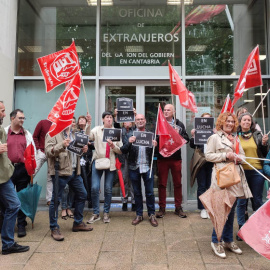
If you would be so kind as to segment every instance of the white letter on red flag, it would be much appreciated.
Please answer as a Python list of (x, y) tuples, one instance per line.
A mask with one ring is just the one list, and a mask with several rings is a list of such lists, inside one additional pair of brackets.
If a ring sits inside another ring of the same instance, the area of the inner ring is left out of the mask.
[(186, 140), (178, 133), (176, 131), (167, 121), (164, 116), (160, 107), (160, 105), (158, 111), (157, 131), (157, 135), (159, 135), (159, 152), (162, 156), (167, 157), (171, 156), (173, 154), (179, 149), (186, 143)]
[(49, 115), (48, 114), (48, 118), (52, 123), (52, 124), (48, 133), (52, 137), (56, 135), (65, 129), (70, 125), (71, 125), (73, 117), (79, 96), (80, 92), (81, 80), (80, 72), (78, 72), (70, 82), (67, 86), (65, 90), (60, 97), (52, 109)]
[(74, 76), (80, 70), (80, 66), (78, 57), (74, 41), (73, 41), (69, 48), (54, 53), (37, 59), (45, 82), (46, 88), (46, 92), (50, 91), (59, 85), (66, 82), (71, 80)]

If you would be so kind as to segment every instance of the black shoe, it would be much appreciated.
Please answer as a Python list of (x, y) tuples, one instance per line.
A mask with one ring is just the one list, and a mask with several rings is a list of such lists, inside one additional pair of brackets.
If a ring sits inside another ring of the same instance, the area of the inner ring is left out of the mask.
[(122, 207), (122, 211), (128, 211), (127, 203), (123, 203)]
[(31, 248), (28, 246), (24, 246), (20, 245), (15, 242), (11, 247), (5, 250), (2, 250), (2, 255), (7, 255), (13, 253), (19, 253), (28, 251)]
[(17, 234), (19, 238), (24, 237), (26, 236), (26, 232), (25, 227), (18, 227), (18, 231)]
[(132, 204), (131, 212), (132, 211), (136, 211), (136, 204)]

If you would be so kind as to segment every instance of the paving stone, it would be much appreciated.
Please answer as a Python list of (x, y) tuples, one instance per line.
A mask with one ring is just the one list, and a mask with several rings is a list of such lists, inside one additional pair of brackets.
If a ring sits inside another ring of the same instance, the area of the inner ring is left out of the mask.
[(169, 269), (167, 264), (134, 264), (132, 269), (135, 270), (165, 270)]
[(164, 249), (145, 250), (143, 249), (138, 248), (134, 249), (133, 259), (133, 263), (136, 264), (167, 264), (167, 255), (165, 251), (164, 253)]
[(168, 258), (169, 268), (172, 269), (205, 269), (204, 265), (200, 252), (190, 251), (183, 251), (173, 252), (169, 251), (168, 254)]
[(269, 270), (270, 268), (270, 260), (269, 260), (262, 256), (254, 252), (247, 252), (245, 257), (244, 254), (242, 256), (238, 256), (239, 261), (240, 261), (244, 268), (245, 269), (251, 270), (255, 269), (258, 270)]
[(218, 264), (214, 263), (216, 264), (207, 264), (205, 265), (207, 270), (229, 270), (227, 269), (232, 270), (238, 270), (245, 269), (240, 265), (224, 264)]
[(101, 250), (104, 251), (120, 251), (124, 250), (126, 251), (130, 251), (132, 250), (134, 234), (133, 232), (124, 232), (126, 233), (120, 232), (115, 232), (107, 231), (105, 236), (103, 242)]
[(120, 270), (124, 270), (131, 269), (132, 267), (132, 252), (130, 251), (124, 251), (118, 252), (110, 251), (106, 251), (104, 252), (100, 252), (95, 269), (98, 270), (102, 270), (102, 269), (106, 270), (110, 269)]

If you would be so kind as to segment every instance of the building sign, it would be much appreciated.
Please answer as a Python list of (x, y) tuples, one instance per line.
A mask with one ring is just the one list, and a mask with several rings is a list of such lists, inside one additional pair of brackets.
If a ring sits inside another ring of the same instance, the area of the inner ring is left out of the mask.
[(102, 48), (101, 59), (103, 64), (106, 60), (106, 65), (119, 66), (125, 65), (129, 66), (134, 65), (141, 66), (164, 66), (168, 59), (175, 59), (176, 55), (180, 58), (179, 54), (181, 50), (180, 41), (181, 36), (180, 17), (180, 12), (177, 6), (140, 6), (136, 8), (129, 6), (111, 6), (107, 8), (103, 7), (102, 12), (101, 42)]

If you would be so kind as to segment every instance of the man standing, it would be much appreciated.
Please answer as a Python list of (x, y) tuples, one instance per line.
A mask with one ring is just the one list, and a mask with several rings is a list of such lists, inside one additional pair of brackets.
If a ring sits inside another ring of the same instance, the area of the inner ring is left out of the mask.
[[(39, 121), (37, 125), (33, 134), (33, 140), (34, 140), (37, 152), (36, 157), (36, 161), (37, 167), (36, 165), (35, 176), (47, 160), (47, 158), (44, 152), (45, 144), (45, 137), (49, 130), (51, 126), (52, 122), (46, 119)], [(51, 200), (53, 187), (52, 180), (48, 172), (47, 171), (47, 176), (46, 195), (46, 199), (47, 205), (49, 205)]]
[(3, 118), (6, 116), (5, 111), (5, 107), (2, 101), (0, 101), (0, 195), (1, 211), (3, 216), (3, 220), (1, 232), (2, 246), (2, 254), (5, 255), (13, 253), (25, 252), (29, 250), (29, 246), (22, 246), (17, 244), (14, 240), (14, 231), (16, 220), (17, 214), (20, 208), (20, 202), (18, 198), (12, 182), (10, 178), (14, 172), (14, 168), (11, 163), (7, 155), (8, 147), (6, 141), (6, 134), (2, 126)]
[[(159, 152), (157, 161), (159, 182), (158, 188), (159, 194), (159, 211), (156, 216), (159, 218), (163, 218), (165, 214), (166, 200), (166, 190), (169, 170), (171, 170), (173, 181), (174, 186), (175, 208), (175, 214), (182, 218), (186, 218), (187, 217), (183, 210), (181, 205), (182, 203), (182, 194), (181, 171), (182, 162), (181, 155), (181, 149), (180, 149), (170, 156), (165, 158)], [(178, 131), (181, 136), (189, 143), (189, 138), (186, 132), (185, 127), (183, 123), (177, 119), (174, 119), (175, 107), (171, 104), (167, 104), (164, 108), (164, 116), (169, 124)]]
[[(48, 162), (49, 174), (51, 175), (53, 182), (58, 181), (58, 202), (62, 201), (61, 200), (63, 191), (67, 183), (71, 187), (74, 192), (75, 198), (75, 203), (74, 220), (72, 230), (73, 232), (84, 231), (91, 231), (94, 229), (83, 222), (83, 211), (86, 199), (87, 199), (87, 193), (83, 183), (83, 180), (80, 175), (81, 174), (80, 157), (71, 152), (67, 150), (72, 138), (71, 132), (69, 132), (69, 127), (67, 129), (53, 137), (47, 134), (45, 140), (45, 152), (48, 158)], [(51, 234), (52, 238), (57, 241), (65, 240), (59, 229), (59, 225), (57, 224), (58, 214), (58, 205), (54, 205), (54, 197), (55, 195), (53, 191), (51, 202), (49, 208), (49, 214)], [(58, 172), (59, 176), (56, 180), (55, 163), (57, 160), (59, 163), (59, 170)], [(86, 153), (88, 149), (87, 144), (83, 148), (83, 152)]]
[[(22, 189), (26, 188), (30, 181), (30, 177), (27, 172), (25, 167), (24, 158), (24, 154), (26, 147), (32, 143), (35, 149), (35, 145), (31, 133), (23, 128), (24, 120), (25, 122), (25, 117), (23, 111), (19, 109), (17, 109), (10, 113), (11, 125), (5, 128), (7, 136), (8, 156), (15, 168), (14, 172), (11, 179), (18, 193)], [(18, 233), (18, 237), (22, 237), (26, 236), (26, 231), (25, 226), (27, 225), (26, 218), (25, 214), (19, 209), (17, 221)]]
[[(145, 186), (146, 202), (150, 224), (155, 227), (157, 227), (158, 223), (155, 216), (155, 199), (153, 189), (153, 173), (150, 178), (150, 167), (153, 149), (148, 147), (136, 146), (132, 145), (133, 142), (135, 142), (136, 138), (135, 136), (131, 136), (126, 144), (119, 149), (125, 154), (129, 153), (128, 157), (129, 175), (131, 181), (133, 186), (136, 208), (136, 218), (132, 221), (132, 225), (136, 225), (140, 223), (143, 219), (143, 201), (141, 183), (141, 178), (143, 178), (144, 184)], [(145, 131), (146, 121), (145, 116), (141, 114), (137, 114), (135, 118), (135, 123), (137, 128), (136, 131)], [(153, 140), (153, 145), (157, 145), (157, 142)]]

